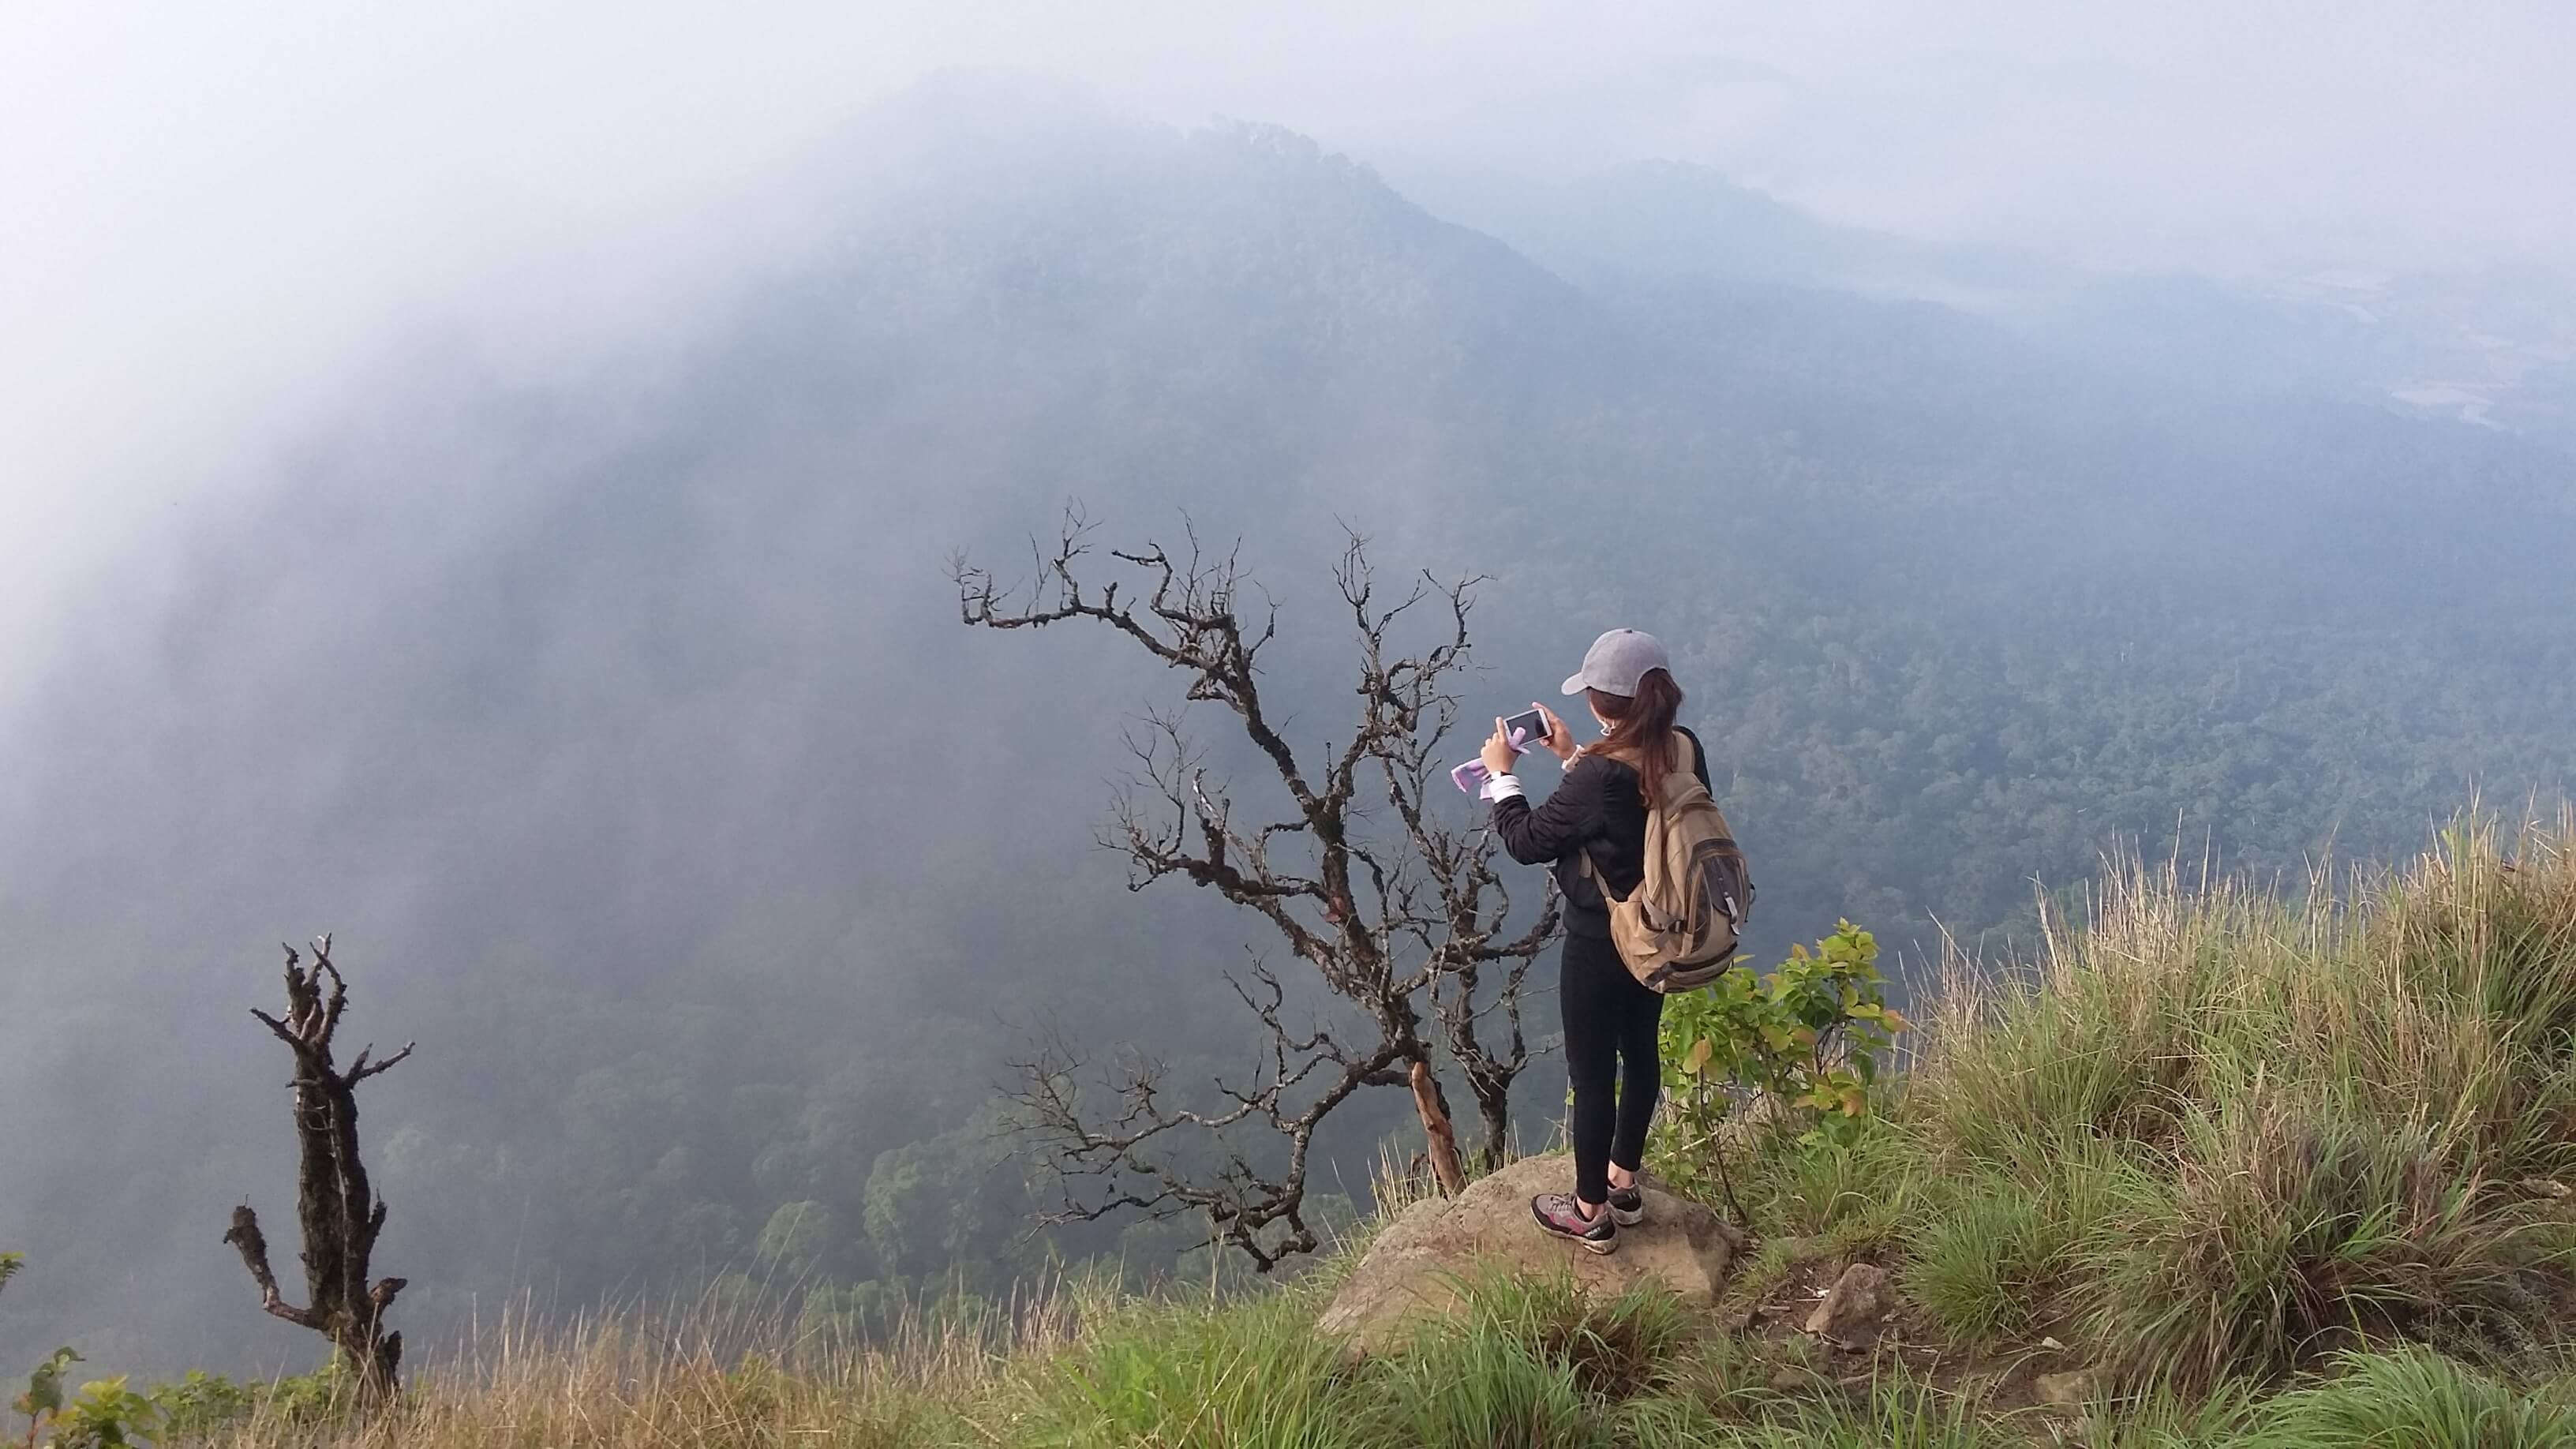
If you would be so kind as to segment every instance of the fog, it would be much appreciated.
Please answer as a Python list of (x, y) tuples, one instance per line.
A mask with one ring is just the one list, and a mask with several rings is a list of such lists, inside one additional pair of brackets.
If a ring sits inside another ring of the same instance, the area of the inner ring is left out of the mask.
[[(1857, 918), (1923, 961), (1945, 928), (2002, 950), (2113, 849), (2186, 840), (2257, 873), (2400, 848), (2479, 790), (2515, 804), (2565, 787), (2576, 618), (2576, 190), (2549, 142), (2576, 130), (2563, 10), (2087, 8), (1316, 6), (1250, 17), (1184, 5), (890, 9), (615, 6), (0, 11), (0, 611), (0, 1020), (0, 1247), (31, 1258), (0, 1304), (0, 1365), (72, 1340), (110, 1372), (301, 1365), (315, 1346), (261, 1317), (217, 1222), (249, 1194), (282, 1236), (291, 1181), (281, 1051), (243, 1013), (276, 993), (274, 942), (336, 928), (364, 1039), (422, 1044), (366, 1101), (406, 1314), (431, 1354), (520, 1294), (557, 1310), (792, 1279), (788, 1311), (854, 1312), (947, 1288), (998, 1295), (1043, 1262), (991, 1096), (1036, 1019), (1102, 1048), (1133, 1039), (1197, 1082), (1240, 1056), (1248, 1027), (1221, 982), (1259, 930), (1176, 882), (1136, 894), (1095, 837), (1135, 711), (1178, 703), (1175, 680), (1111, 636), (961, 630), (945, 561), (959, 548), (1008, 570), (1076, 497), (1113, 542), (1236, 538), (1287, 621), (1270, 669), (1302, 750), (1342, 730), (1352, 661), (1320, 580), (1349, 524), (1394, 574), (1483, 575), (1478, 687), (1515, 706), (1607, 626), (1642, 621), (1667, 637), (1764, 890), (1758, 954)], [(1111, 1222), (1055, 1246), (1162, 1262), (1189, 1234)], [(1364, 1164), (1400, 1103), (1358, 1111), (1330, 1149)], [(1198, 712), (1213, 757), (1258, 798), (1257, 764)], [(777, 1223), (830, 1225), (791, 1255)]]
[[(2560, 68), (2576, 37), (2564, 7), (1993, 5), (1893, 12), (1882, 6), (1311, 5), (1259, 12), (1184, 4), (871, 6), (455, 5), (398, 13), (294, 2), (239, 11), (36, 3), (0, 14), (0, 338), (0, 475), (0, 603), (15, 616), (165, 524), (173, 503), (261, 476), (264, 448), (389, 340), (421, 327), (469, 328), (503, 360), (665, 307), (670, 272), (714, 233), (730, 260), (765, 239), (735, 208), (745, 180), (814, 145), (864, 103), (942, 66), (1009, 67), (1069, 76), (1143, 112), (1188, 124), (1223, 115), (1285, 124), (1400, 171), (1406, 162), (1474, 163), (1552, 179), (1649, 156), (1700, 162), (1836, 220), (1923, 237), (2013, 243), (2108, 266), (2191, 269), (2452, 268), (2576, 256), (2576, 201), (2552, 140), (2576, 130)], [(31, 642), (18, 637), (0, 659), (0, 679), (22, 684)]]

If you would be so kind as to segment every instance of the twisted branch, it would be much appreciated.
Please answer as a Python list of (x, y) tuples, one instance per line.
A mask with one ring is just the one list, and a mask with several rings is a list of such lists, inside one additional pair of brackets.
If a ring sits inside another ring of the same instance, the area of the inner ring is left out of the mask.
[[(1249, 1081), (1211, 1083), (1218, 1106), (1202, 1111), (1172, 1101), (1159, 1060), (1123, 1052), (1095, 1072), (1052, 1031), (1015, 1067), (1017, 1119), (1045, 1147), (1066, 1197), (1052, 1221), (1089, 1221), (1127, 1210), (1158, 1217), (1196, 1211), (1261, 1270), (1318, 1245), (1303, 1210), (1312, 1137), (1334, 1109), (1365, 1088), (1415, 1088), (1437, 1154), (1449, 1131), (1435, 1072), (1443, 1055), (1464, 1072), (1483, 1119), (1483, 1156), (1496, 1162), (1509, 1142), (1509, 1087), (1530, 1059), (1517, 1000), (1530, 966), (1557, 929), (1553, 891), (1527, 929), (1505, 936), (1512, 909), (1485, 833), (1442, 824), (1425, 803), (1445, 771), (1438, 757), (1459, 716), (1452, 683), (1468, 662), (1475, 577), (1444, 584), (1427, 574), (1382, 597), (1362, 536), (1350, 531), (1333, 574), (1358, 645), (1357, 713), (1348, 736), (1310, 771), (1267, 710), (1254, 666), (1278, 631), (1279, 608), (1244, 576), (1236, 551), (1211, 555), (1185, 523), (1185, 549), (1106, 550), (1122, 577), (1092, 581), (1092, 524), (1075, 508), (1051, 549), (1032, 543), (1032, 582), (1010, 589), (960, 557), (952, 565), (965, 625), (1013, 631), (1080, 619), (1105, 624), (1184, 676), (1182, 709), (1150, 714), (1126, 742), (1136, 766), (1100, 839), (1126, 856), (1133, 891), (1172, 877), (1209, 889), (1260, 918), (1348, 1009), (1350, 1030), (1290, 1027), (1281, 980), (1258, 962), (1233, 988), (1261, 1030), (1263, 1046)], [(1186, 709), (1216, 704), (1266, 765), (1285, 816), (1250, 825), (1234, 783), (1214, 777), (1191, 738)], [(1441, 622), (1410, 652), (1394, 641), (1435, 606)], [(1453, 1152), (1443, 1182), (1458, 1182)], [(1393, 824), (1371, 812), (1383, 800)]]

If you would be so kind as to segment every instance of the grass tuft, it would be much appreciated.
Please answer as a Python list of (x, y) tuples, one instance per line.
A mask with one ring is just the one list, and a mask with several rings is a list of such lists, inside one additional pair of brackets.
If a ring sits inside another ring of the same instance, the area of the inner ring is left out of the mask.
[(1312, 1307), (1300, 1295), (1282, 1293), (1214, 1306), (1129, 1303), (1095, 1311), (1077, 1348), (1046, 1361), (1020, 1394), (995, 1396), (1012, 1409), (990, 1429), (1008, 1432), (1007, 1442), (1080, 1449), (1140, 1444), (1245, 1449), (1327, 1449), (1347, 1442), (1338, 1347), (1311, 1332)]
[(1841, 1395), (1841, 1387), (1814, 1365), (1812, 1343), (1802, 1338), (1771, 1340), (1711, 1336), (1694, 1342), (1689, 1352), (1669, 1365), (1650, 1390), (1629, 1401), (1622, 1410), (1623, 1433), (1639, 1446), (1697, 1443), (1719, 1426), (1746, 1425), (1794, 1414), (1801, 1401)]
[(1597, 1399), (1615, 1401), (1635, 1395), (1652, 1383), (1697, 1331), (1688, 1310), (1675, 1295), (1654, 1285), (1643, 1285), (1610, 1298), (1582, 1292), (1569, 1273), (1539, 1278), (1488, 1276), (1464, 1284), (1465, 1311), (1470, 1323), (1523, 1344), (1535, 1358), (1566, 1367), (1580, 1391)]
[(2001, 1174), (1988, 1174), (1956, 1189), (1945, 1207), (1910, 1245), (1906, 1280), (1911, 1294), (1952, 1337), (1970, 1344), (2028, 1331), (2038, 1319), (2056, 1254), (2042, 1207)]
[(2541, 1289), (2553, 1266), (2550, 1244), (2531, 1215), (2494, 1195), (2454, 1144), (2423, 1124), (2379, 1122), (2313, 1094), (2267, 1088), (2189, 1114), (2167, 1171), (2126, 1175), (2122, 1202), (2084, 1251), (2094, 1290), (2087, 1323), (2137, 1375), (2205, 1387), (2233, 1374), (2267, 1374), (2301, 1363), (2320, 1345), (2373, 1337), (2450, 1335), (2503, 1343), (2523, 1320), (2549, 1308)]
[(1361, 1443), (1452, 1449), (1577, 1449), (1610, 1443), (1605, 1420), (1596, 1402), (1582, 1390), (1571, 1362), (1546, 1356), (1512, 1327), (1491, 1317), (1472, 1314), (1462, 1323), (1423, 1330), (1405, 1351), (1372, 1365), (1373, 1402), (1360, 1421)]
[[(2204, 1392), (2230, 1379), (2275, 1380), (2360, 1341), (2394, 1338), (2496, 1358), (2551, 1339), (2575, 1283), (2576, 1231), (2553, 1200), (2576, 1168), (2576, 816), (2507, 836), (2486, 820), (2466, 819), (2410, 868), (2289, 896), (2228, 882), (2202, 886), (2131, 864), (2110, 875), (2084, 923), (2054, 922), (2041, 960), (2000, 977), (1959, 972), (1927, 1012), (1929, 1043), (1908, 1074), (1883, 1139), (1902, 1160), (1878, 1169), (1877, 1197), (1907, 1203), (1897, 1234), (1909, 1293), (1949, 1330), (1970, 1338), (2027, 1334), (2046, 1323), (2072, 1324), (2125, 1382)], [(1781, 1189), (1792, 1231), (1813, 1231), (1812, 1189)]]
[(1981, 1419), (1972, 1402), (1901, 1374), (1890, 1374), (1875, 1382), (1864, 1396), (1802, 1401), (1792, 1412), (1723, 1431), (1721, 1436), (1699, 1441), (1742, 1449), (1972, 1449), (1996, 1443), (1996, 1430)]
[(2561, 1449), (2576, 1442), (2576, 1404), (2561, 1386), (2542, 1395), (2518, 1390), (2437, 1353), (2417, 1349), (2388, 1353), (2343, 1355), (2334, 1380), (2282, 1396), (2273, 1403), (2264, 1423), (2236, 1442), (2239, 1449), (2503, 1449)]

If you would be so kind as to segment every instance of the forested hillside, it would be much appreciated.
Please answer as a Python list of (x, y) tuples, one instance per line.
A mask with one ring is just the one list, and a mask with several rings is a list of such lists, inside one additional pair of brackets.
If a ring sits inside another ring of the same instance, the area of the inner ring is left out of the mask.
[[(831, 243), (743, 282), (676, 350), (543, 392), (505, 386), (433, 348), (396, 355), (278, 464), (274, 487), (196, 538), (176, 605), (141, 615), (103, 578), (42, 701), (0, 732), (0, 1002), (13, 1033), (0, 1073), (0, 1223), (29, 1265), (0, 1303), (0, 1364), (68, 1340), (121, 1369), (291, 1362), (311, 1346), (265, 1319), (218, 1234), (245, 1195), (280, 1213), (291, 1182), (280, 1060), (244, 1009), (275, 994), (275, 942), (331, 928), (358, 989), (352, 1036), (421, 1045), (366, 1101), (406, 1320), (424, 1347), (524, 1291), (548, 1307), (792, 1285), (814, 1309), (868, 1316), (905, 1293), (1002, 1292), (1044, 1263), (991, 1088), (1030, 1025), (1153, 1048), (1194, 1083), (1247, 1040), (1219, 973), (1245, 959), (1242, 923), (1177, 884), (1135, 894), (1095, 839), (1136, 709), (1176, 703), (1170, 681), (1103, 638), (963, 630), (945, 568), (960, 547), (1004, 568), (1077, 497), (1109, 538), (1232, 538), (1283, 608), (1270, 679), (1302, 748), (1334, 738), (1350, 707), (1345, 626), (1320, 585), (1347, 521), (1392, 573), (1484, 574), (1477, 647), (1495, 713), (1547, 691), (1601, 628), (1634, 623), (1666, 638), (1762, 885), (1757, 957), (1853, 917), (1894, 946), (2027, 928), (2034, 888), (2070, 888), (2126, 843), (2292, 873), (2319, 852), (2388, 853), (2464, 800), (2558, 792), (2576, 755), (2576, 458), (2546, 442), (2291, 390), (2189, 384), (2131, 364), (2110, 328), (2075, 349), (1942, 305), (1640, 267), (1563, 274), (1417, 207), (1359, 164), (1272, 129), (1179, 133), (985, 87), (943, 87), (871, 115), (810, 176)], [(1176, 1224), (1123, 1239), (1139, 1272), (1188, 1235)], [(1399, 1102), (1329, 1144), (1357, 1164)], [(1529, 1131), (1554, 1117), (1555, 1084), (1524, 1088)], [(1059, 1242), (1078, 1255), (1122, 1246), (1114, 1224)]]

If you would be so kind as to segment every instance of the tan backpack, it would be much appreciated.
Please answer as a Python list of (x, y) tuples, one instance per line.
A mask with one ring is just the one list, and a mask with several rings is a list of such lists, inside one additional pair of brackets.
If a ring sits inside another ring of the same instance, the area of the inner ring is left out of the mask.
[[(1755, 895), (1747, 864), (1723, 815), (1691, 766), (1688, 741), (1683, 739), (1684, 761), (1664, 774), (1661, 801), (1649, 807), (1644, 838), (1643, 879), (1625, 899), (1611, 898), (1605, 885), (1613, 942), (1639, 983), (1664, 994), (1692, 991), (1711, 982), (1729, 968)], [(1580, 869), (1601, 884), (1588, 852), (1581, 857)]]

